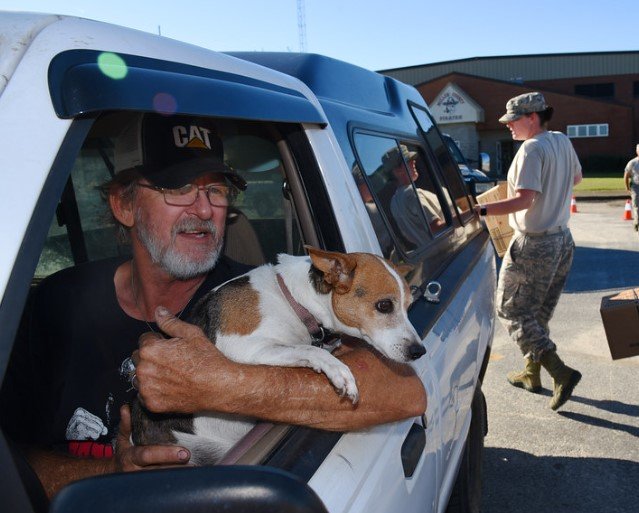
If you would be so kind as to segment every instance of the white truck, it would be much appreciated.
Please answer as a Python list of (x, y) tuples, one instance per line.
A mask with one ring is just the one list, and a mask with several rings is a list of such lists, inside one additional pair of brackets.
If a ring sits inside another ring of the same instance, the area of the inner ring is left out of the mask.
[[(250, 264), (272, 261), (277, 253), (303, 254), (304, 243), (333, 250), (373, 252), (416, 268), (409, 278), (415, 297), (409, 315), (428, 352), (412, 364), (429, 394), (425, 416), (354, 432), (335, 433), (300, 427), (260, 424), (218, 466), (106, 475), (71, 483), (48, 504), (37, 479), (9, 435), (0, 431), (1, 492), (4, 510), (18, 513), (127, 511), (163, 513), (185, 511), (434, 512), (479, 510), (481, 491), (481, 460), (487, 421), (481, 382), (488, 361), (494, 328), (495, 255), (487, 234), (474, 213), (472, 198), (421, 96), (410, 86), (352, 65), (317, 55), (285, 54), (221, 54), (158, 36), (89, 20), (61, 16), (0, 12), (0, 191), (2, 247), (0, 254), (0, 379), (11, 365), (12, 349), (28, 294), (39, 281), (59, 269), (102, 258), (127, 258), (128, 247), (118, 244), (96, 187), (112, 175), (113, 139), (131, 114), (142, 112), (185, 113), (214, 119), (224, 137), (225, 158), (249, 183), (228, 219), (226, 254)], [(399, 174), (410, 179), (404, 194), (430, 198), (410, 227), (395, 209), (391, 194)], [(2, 400), (20, 401), (20, 391), (1, 387)]]

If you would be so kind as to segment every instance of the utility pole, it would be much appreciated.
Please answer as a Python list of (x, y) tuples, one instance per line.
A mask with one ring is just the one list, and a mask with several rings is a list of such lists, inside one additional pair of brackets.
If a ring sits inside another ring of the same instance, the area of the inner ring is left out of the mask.
[(297, 10), (298, 28), (299, 48), (299, 52), (303, 54), (306, 50), (306, 34), (305, 11), (305, 5), (304, 0), (297, 0)]

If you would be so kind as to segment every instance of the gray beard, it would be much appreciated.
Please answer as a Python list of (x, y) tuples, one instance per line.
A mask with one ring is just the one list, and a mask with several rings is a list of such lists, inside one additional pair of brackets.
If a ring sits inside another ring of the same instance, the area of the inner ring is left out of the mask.
[(214, 268), (219, 258), (223, 244), (223, 238), (219, 239), (209, 255), (204, 259), (199, 261), (181, 253), (177, 250), (174, 243), (178, 233), (182, 231), (193, 230), (208, 231), (215, 237), (217, 230), (213, 222), (209, 220), (205, 221), (188, 219), (183, 220), (174, 226), (171, 233), (171, 242), (163, 247), (153, 234), (142, 218), (138, 209), (135, 215), (137, 231), (140, 240), (149, 253), (154, 264), (158, 265), (171, 276), (177, 279), (185, 280), (197, 277), (207, 273)]

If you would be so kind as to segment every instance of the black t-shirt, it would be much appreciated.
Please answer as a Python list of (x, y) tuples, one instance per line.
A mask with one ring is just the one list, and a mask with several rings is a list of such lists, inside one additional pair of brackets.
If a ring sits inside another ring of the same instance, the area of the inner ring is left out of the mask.
[[(135, 393), (127, 380), (126, 363), (137, 346), (139, 336), (150, 328), (159, 331), (155, 324), (134, 319), (125, 314), (117, 300), (114, 283), (115, 271), (124, 259), (112, 259), (84, 264), (58, 272), (44, 280), (35, 290), (13, 353), (3, 389), (1, 420), (6, 433), (17, 441), (43, 444), (65, 450), (80, 456), (107, 457), (112, 454), (112, 442), (117, 434), (120, 405), (131, 401)], [(246, 266), (222, 257), (192, 298), (180, 317), (187, 318), (191, 309), (204, 294), (216, 286), (249, 270)]]

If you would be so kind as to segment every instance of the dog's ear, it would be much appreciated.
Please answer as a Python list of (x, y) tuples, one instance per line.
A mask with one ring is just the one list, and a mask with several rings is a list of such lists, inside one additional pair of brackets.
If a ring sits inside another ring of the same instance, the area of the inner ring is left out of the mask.
[(326, 251), (308, 246), (306, 246), (313, 265), (322, 272), (324, 281), (332, 287), (336, 293), (343, 294), (349, 291), (351, 287), (353, 278), (353, 272), (357, 264), (356, 260), (353, 256), (343, 253)]

